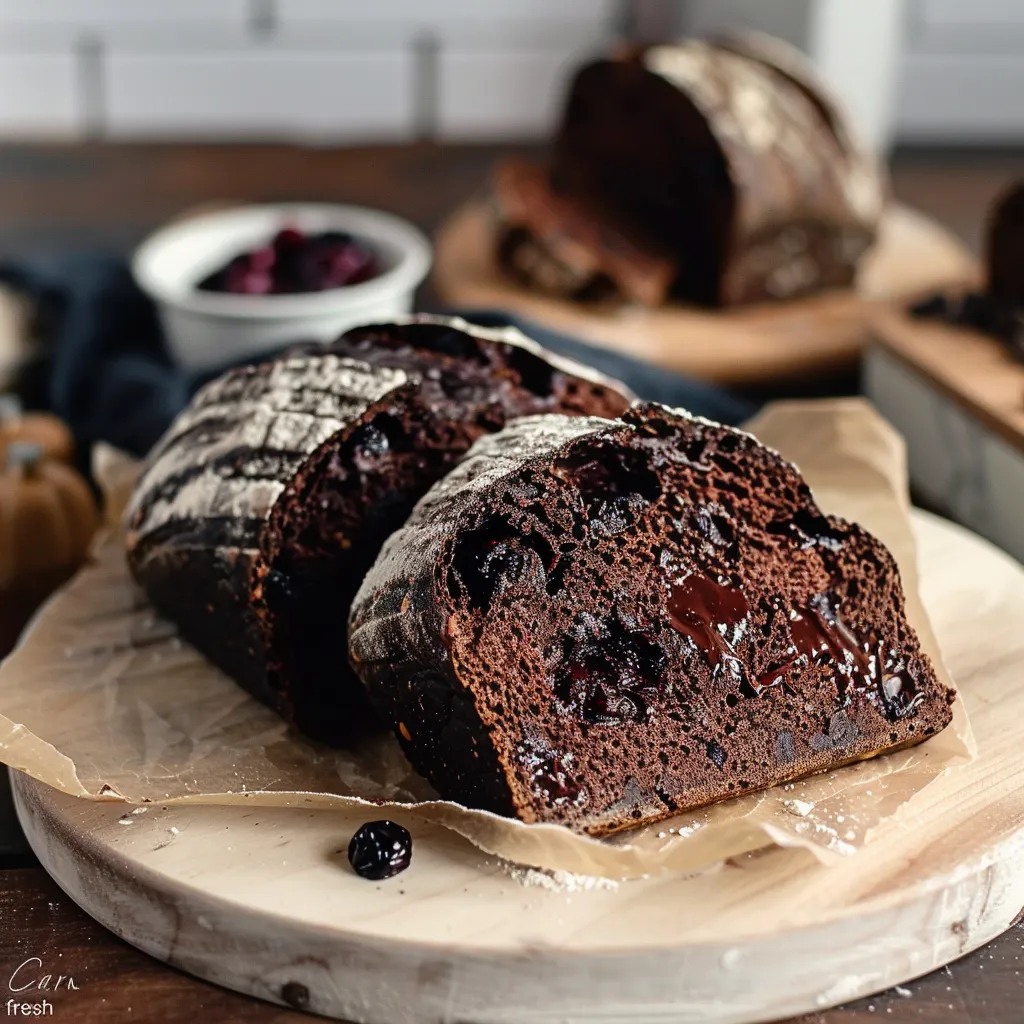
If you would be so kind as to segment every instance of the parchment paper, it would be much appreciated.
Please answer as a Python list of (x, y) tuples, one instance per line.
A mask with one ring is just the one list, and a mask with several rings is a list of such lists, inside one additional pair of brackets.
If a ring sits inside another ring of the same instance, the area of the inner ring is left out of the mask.
[[(165, 803), (183, 801), (332, 807), (364, 803), (376, 818), (390, 812), (404, 821), (427, 820), (454, 830), (487, 852), (532, 866), (621, 879), (700, 867), (771, 844), (808, 848), (824, 861), (851, 854), (870, 840), (872, 829), (944, 771), (971, 759), (974, 746), (961, 700), (956, 701), (952, 726), (918, 747), (678, 817), (606, 840), (592, 840), (555, 825), (529, 825), (441, 801), (411, 769), (392, 737), (375, 739), (356, 751), (332, 751), (304, 740), (176, 637), (175, 628), (155, 615), (128, 575), (117, 523), (136, 471), (135, 464), (107, 449), (97, 454), (97, 472), (108, 494), (108, 529), (90, 564), (39, 613), (16, 652), (0, 668), (0, 760), (58, 789), (83, 798)], [(859, 522), (887, 544), (901, 567), (910, 618), (943, 679), (949, 682), (932, 629), (920, 601), (902, 441), (864, 401), (848, 400), (822, 403), (784, 403), (769, 408), (749, 429), (800, 466), (824, 509)]]

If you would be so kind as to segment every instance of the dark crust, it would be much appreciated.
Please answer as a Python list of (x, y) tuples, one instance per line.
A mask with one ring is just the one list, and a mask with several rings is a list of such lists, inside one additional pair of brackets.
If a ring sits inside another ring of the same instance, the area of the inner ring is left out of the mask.
[[(422, 492), (482, 434), (500, 428), (509, 416), (546, 410), (621, 412), (630, 398), (604, 379), (571, 373), (568, 364), (555, 366), (531, 343), (441, 318), (422, 318), (404, 325), (384, 325), (345, 335), (327, 351), (306, 349), (270, 362), (233, 371), (204, 388), (152, 453), (127, 513), (129, 566), (160, 611), (179, 625), (183, 636), (248, 690), (315, 738), (343, 744), (378, 726), (348, 666), (344, 637), (349, 601), (390, 526), (397, 526)], [(365, 461), (345, 469), (347, 497), (333, 508), (333, 521), (310, 515), (322, 498), (330, 498), (338, 462), (382, 415), (400, 419), (408, 449), (397, 485), (388, 475), (394, 463)]]
[(549, 821), (598, 836), (919, 742), (949, 724), (954, 694), (940, 683), (907, 618), (896, 564), (881, 544), (856, 525), (821, 514), (797, 470), (748, 435), (650, 405), (614, 421), (532, 417), (478, 443), (459, 467), (424, 496), (404, 528), (391, 537), (352, 605), (351, 656), (377, 709), (390, 721), (413, 765), (448, 799), (530, 821)]
[(285, 708), (282, 695), (267, 675), (267, 637), (251, 600), (251, 576), (268, 515), (282, 488), (312, 452), (372, 404), (377, 395), (405, 382), (405, 374), (373, 374), (367, 366), (334, 355), (305, 355), (233, 370), (202, 389), (152, 452), (126, 514), (128, 563), (131, 571), (160, 612), (180, 626), (183, 636), (260, 700), (281, 711)]
[[(839, 112), (801, 61), (786, 48), (745, 38), (719, 42), (689, 40), (678, 46), (628, 52), (583, 66), (573, 78), (553, 148), (550, 182), (560, 197), (594, 211), (609, 228), (678, 266), (672, 293), (675, 299), (713, 306), (794, 298), (852, 284), (860, 258), (875, 240), (884, 194), (884, 180), (876, 161), (851, 138)], [(564, 281), (566, 297), (588, 296), (592, 284), (585, 267), (566, 264), (567, 255), (546, 250), (542, 239), (499, 226), (497, 257), (503, 267), (521, 279), (537, 266), (537, 287), (551, 289)], [(759, 90), (765, 116), (753, 124), (748, 91)], [(660, 56), (668, 52), (678, 75), (654, 70)]]

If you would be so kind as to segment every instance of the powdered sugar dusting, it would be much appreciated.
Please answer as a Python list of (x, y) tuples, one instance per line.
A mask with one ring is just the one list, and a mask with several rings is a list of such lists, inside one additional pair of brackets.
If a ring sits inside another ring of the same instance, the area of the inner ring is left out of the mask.
[(509, 864), (505, 868), (514, 880), (525, 887), (540, 888), (556, 893), (565, 894), (598, 890), (614, 891), (620, 886), (619, 881), (602, 877), (571, 873), (567, 871), (541, 869)]
[(126, 513), (127, 524), (141, 536), (177, 520), (200, 520), (205, 518), (264, 519), (303, 460), (377, 401), (412, 379), (404, 370), (370, 365), (347, 357), (324, 353), (294, 357), (231, 372), (203, 387), (155, 449)]

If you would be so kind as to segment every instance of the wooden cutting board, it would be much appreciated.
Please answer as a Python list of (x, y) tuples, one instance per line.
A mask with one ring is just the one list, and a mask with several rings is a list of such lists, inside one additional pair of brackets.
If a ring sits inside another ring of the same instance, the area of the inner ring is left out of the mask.
[(939, 290), (972, 287), (981, 280), (978, 262), (952, 234), (922, 214), (897, 204), (889, 208), (884, 217), (878, 244), (864, 262), (855, 291), (829, 293), (812, 299), (712, 313), (679, 306), (656, 308), (584, 304), (550, 298), (514, 283), (495, 264), (492, 218), (487, 204), (479, 199), (460, 208), (437, 232), (433, 284), (440, 301), (457, 308), (501, 310), (534, 320), (538, 324), (676, 371), (728, 386), (768, 385), (839, 373), (854, 368), (870, 333), (869, 324), (882, 304), (908, 301)]
[(1006, 343), (972, 330), (891, 313), (877, 320), (874, 341), (903, 365), (1024, 456), (1024, 361), (1013, 353)]
[(979, 748), (978, 759), (928, 786), (858, 854), (826, 868), (805, 851), (770, 847), (699, 875), (561, 887), (548, 876), (518, 877), (453, 834), (419, 825), (411, 869), (380, 885), (357, 878), (346, 865), (345, 846), (366, 813), (251, 807), (150, 806), (140, 814), (124, 804), (79, 802), (15, 772), (13, 783), (19, 817), (38, 858), (74, 900), (111, 930), (160, 959), (231, 988), (331, 1016), (373, 1024), (555, 1024), (773, 1020), (834, 1005), (919, 976), (984, 943), (1010, 926), (1024, 907), (1024, 665), (1024, 569), (963, 529), (915, 512), (924, 600), (971, 717)]

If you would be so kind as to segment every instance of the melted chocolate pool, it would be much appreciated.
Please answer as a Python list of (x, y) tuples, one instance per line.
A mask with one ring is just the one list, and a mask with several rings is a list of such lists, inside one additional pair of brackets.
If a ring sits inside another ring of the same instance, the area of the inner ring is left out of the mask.
[(727, 634), (746, 619), (750, 612), (749, 601), (740, 589), (721, 584), (700, 573), (694, 573), (684, 579), (672, 584), (667, 605), (670, 621), (677, 631), (691, 639), (706, 656), (712, 667), (717, 666), (722, 658), (735, 659), (736, 655)]
[[(792, 659), (771, 669), (755, 681), (743, 675), (739, 691), (746, 697), (759, 696), (772, 687), (784, 683), (791, 670), (806, 660), (833, 669), (839, 701), (845, 704), (849, 688), (866, 691), (871, 700), (880, 704), (887, 717), (894, 721), (911, 713), (919, 702), (918, 689), (906, 667), (883, 663), (881, 648), (870, 651), (872, 644), (860, 640), (838, 613), (836, 597), (829, 594), (815, 594), (807, 603), (794, 607), (789, 616)], [(714, 669), (724, 661), (738, 668), (740, 663), (730, 636), (747, 618), (751, 610), (747, 597), (740, 589), (720, 583), (703, 574), (696, 572), (670, 586), (667, 608), (669, 620), (676, 630), (693, 641)]]

